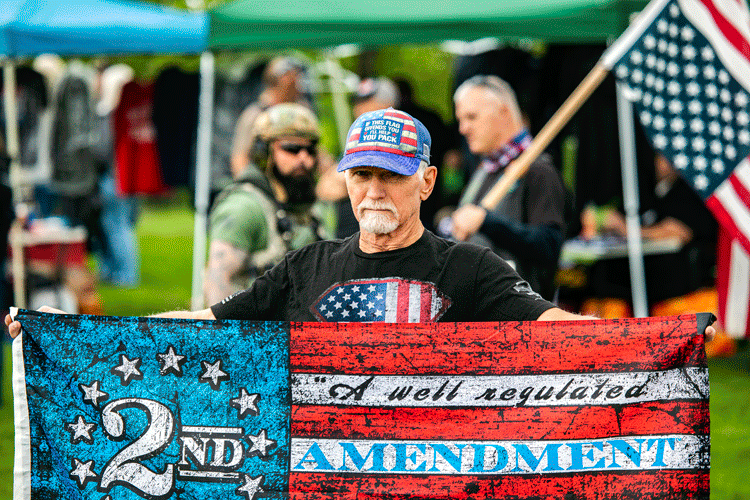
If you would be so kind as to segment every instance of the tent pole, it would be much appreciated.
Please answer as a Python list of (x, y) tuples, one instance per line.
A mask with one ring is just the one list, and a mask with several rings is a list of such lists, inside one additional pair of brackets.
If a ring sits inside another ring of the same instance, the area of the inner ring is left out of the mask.
[(326, 59), (327, 71), (330, 77), (329, 82), (332, 98), (332, 103), (339, 141), (340, 151), (344, 152), (346, 144), (348, 130), (352, 120), (346, 98), (346, 89), (343, 82), (344, 78), (342, 69), (337, 60), (330, 56)]
[(207, 242), (207, 229), (211, 178), (210, 177), (211, 145), (215, 70), (214, 69), (214, 55), (210, 51), (206, 51), (201, 54), (200, 63), (200, 75), (201, 85), (200, 89), (199, 112), (197, 140), (195, 194), (195, 218), (193, 249), (191, 310), (198, 310), (205, 308), (203, 293), (203, 270), (205, 265)]
[(633, 305), (633, 312), (636, 317), (648, 317), (648, 311), (643, 253), (639, 214), (639, 193), (636, 161), (635, 156), (635, 140), (632, 104), (625, 96), (626, 88), (618, 81), (616, 85), (618, 120), (622, 174), (624, 208), (626, 217), (627, 235), (627, 241)]
[[(5, 146), (6, 152), (10, 159), (10, 170), (9, 174), (13, 200), (13, 206), (18, 214), (23, 199), (19, 163), (19, 154), (20, 148), (15, 93), (16, 95), (16, 73), (14, 60), (6, 59), (3, 64), (4, 90), (4, 101), (6, 128), (6, 141)], [(22, 239), (23, 238), (21, 221), (17, 218), (12, 224), (9, 237), (12, 250), (12, 261), (11, 266), (13, 278), (14, 302), (18, 308), (26, 308), (26, 297), (24, 251)]]

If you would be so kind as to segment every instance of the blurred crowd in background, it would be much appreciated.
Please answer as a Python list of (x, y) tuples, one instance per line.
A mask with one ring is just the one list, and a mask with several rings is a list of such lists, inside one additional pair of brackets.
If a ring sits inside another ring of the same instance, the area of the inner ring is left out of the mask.
[[(7, 241), (12, 220), (21, 220), (29, 233), (85, 227), (81, 244), (29, 256), (28, 307), (48, 304), (83, 313), (101, 313), (101, 302), (96, 293), (97, 281), (130, 288), (139, 285), (140, 261), (135, 229), (142, 198), (163, 196), (181, 187), (194, 192), (200, 76), (173, 65), (163, 68), (155, 79), (143, 82), (127, 64), (96, 60), (85, 63), (44, 55), (17, 69), (17, 85), (23, 185), (23, 213), (11, 201), (6, 154), (0, 153), (2, 181), (0, 234)], [(284, 252), (314, 238), (346, 237), (358, 231), (341, 175), (334, 171), (342, 146), (320, 122), (325, 122), (310, 62), (302, 57), (260, 57), (216, 74), (212, 125), (210, 242), (206, 279), (209, 303), (243, 286), (274, 259), (256, 254), (272, 246), (275, 236)], [(439, 168), (439, 181), (433, 194), (423, 205), (421, 215), (425, 228), (455, 238), (448, 222), (458, 205), (479, 203), (478, 197), (469, 201), (467, 191), (478, 171), (492, 176), (505, 166), (496, 149), (471, 146), (468, 125), (457, 119), (456, 104), (467, 103), (457, 89), (468, 80), (491, 89), (507, 83), (519, 112), (508, 141), (523, 150), (525, 140), (537, 133), (602, 54), (604, 47), (593, 45), (551, 45), (541, 49), (505, 45), (479, 54), (456, 56), (448, 69), (452, 88), (442, 104), (424, 100), (425, 93), (409, 73), (378, 75), (366, 54), (360, 57), (356, 77), (348, 87), (351, 119), (367, 111), (391, 107), (405, 111), (424, 123), (432, 137), (431, 163)], [(523, 239), (538, 247), (535, 227), (555, 226), (560, 240), (552, 246), (551, 286), (537, 291), (568, 309), (605, 317), (632, 316), (628, 266), (626, 258), (590, 263), (558, 262), (563, 240), (626, 236), (622, 216), (622, 194), (614, 83), (610, 76), (547, 149), (547, 163), (554, 169), (559, 192), (559, 217), (535, 222), (519, 212), (513, 225), (502, 226), (506, 238)], [(715, 309), (714, 280), (716, 223), (699, 198), (649, 146), (641, 130), (636, 131), (642, 218), (645, 236), (681, 238), (680, 252), (646, 258), (649, 305), (655, 315)], [(220, 206), (229, 199), (252, 213), (253, 200), (243, 202), (236, 189), (244, 182), (244, 196), (259, 196), (271, 204), (258, 212), (264, 232), (232, 260), (214, 243), (223, 241), (231, 251), (247, 242), (228, 226), (237, 214)], [(300, 120), (290, 129), (272, 127), (289, 124), (269, 111), (286, 102), (310, 111), (311, 122), (297, 111)], [(308, 155), (312, 192), (300, 179), (305, 176), (284, 172), (283, 154), (292, 155), (304, 166)], [(9, 257), (5, 255), (0, 292), (2, 310), (13, 303)], [(484, 241), (502, 255), (496, 228)], [(472, 79), (479, 75), (499, 77), (499, 85)], [(519, 207), (532, 210), (536, 201), (521, 198)], [(296, 229), (303, 226), (313, 228), (304, 238)], [(678, 223), (654, 229), (667, 218)], [(95, 257), (95, 272), (86, 262), (89, 255)], [(451, 109), (450, 119), (438, 111)], [(264, 128), (257, 123), (260, 116), (267, 121)]]

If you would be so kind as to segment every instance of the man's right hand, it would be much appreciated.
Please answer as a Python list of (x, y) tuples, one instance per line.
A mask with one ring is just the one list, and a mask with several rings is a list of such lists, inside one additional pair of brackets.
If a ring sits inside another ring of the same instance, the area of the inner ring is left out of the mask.
[[(21, 323), (18, 321), (14, 321), (9, 313), (5, 318), (5, 325), (7, 326), (9, 333), (12, 338), (16, 338), (20, 334), (21, 330)], [(38, 309), (39, 312), (59, 314), (66, 314), (64, 311), (47, 306), (43, 306)]]

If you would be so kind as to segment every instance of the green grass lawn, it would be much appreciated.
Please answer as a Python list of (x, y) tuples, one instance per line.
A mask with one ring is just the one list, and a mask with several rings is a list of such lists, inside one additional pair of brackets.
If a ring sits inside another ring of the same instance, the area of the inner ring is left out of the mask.
[[(185, 196), (179, 196), (171, 201), (165, 200), (145, 205), (138, 226), (142, 265), (142, 283), (136, 288), (127, 290), (108, 286), (100, 286), (106, 315), (144, 315), (166, 310), (188, 308), (190, 301), (193, 217)], [(746, 346), (734, 358), (710, 360), (712, 458), (711, 481), (711, 500), (750, 500), (750, 483), (744, 476), (750, 472), (750, 351)], [(0, 410), (0, 500), (12, 498), (13, 436), (13, 413), (10, 383), (10, 346), (5, 342), (2, 390), (2, 406)]]

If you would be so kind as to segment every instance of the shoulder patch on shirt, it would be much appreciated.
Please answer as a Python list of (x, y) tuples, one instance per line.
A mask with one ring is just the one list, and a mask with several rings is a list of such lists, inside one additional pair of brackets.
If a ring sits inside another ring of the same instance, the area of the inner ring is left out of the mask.
[(451, 304), (451, 300), (437, 289), (433, 283), (410, 280), (394, 277), (375, 279), (353, 280), (335, 284), (325, 291), (310, 308), (311, 313), (322, 322), (372, 322), (401, 323), (421, 323), (436, 322), (447, 310)]
[(529, 284), (525, 281), (518, 281), (513, 287), (514, 290), (519, 293), (525, 294), (538, 300), (544, 300), (542, 296), (538, 293), (533, 290)]

